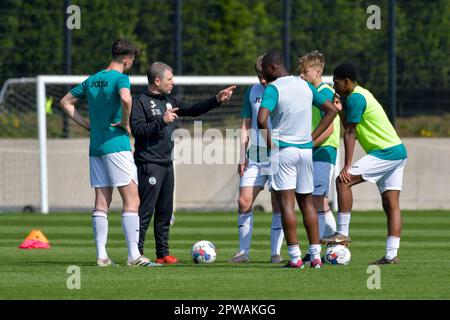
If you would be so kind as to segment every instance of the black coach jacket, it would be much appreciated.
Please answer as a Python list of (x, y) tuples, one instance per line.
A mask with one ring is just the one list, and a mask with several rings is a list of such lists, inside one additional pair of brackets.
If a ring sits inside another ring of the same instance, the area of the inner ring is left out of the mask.
[(154, 94), (146, 90), (145, 92), (133, 97), (132, 108), (130, 119), (130, 124), (132, 133), (135, 139), (135, 146), (134, 159), (137, 166), (149, 163), (154, 163), (168, 165), (172, 163), (172, 158), (173, 142), (171, 138), (172, 134), (175, 129), (174, 122), (166, 124), (163, 119), (164, 114), (169, 107), (180, 109), (176, 112), (178, 116), (198, 116), (207, 112), (220, 105), (215, 96), (188, 106), (171, 95), (166, 95)]

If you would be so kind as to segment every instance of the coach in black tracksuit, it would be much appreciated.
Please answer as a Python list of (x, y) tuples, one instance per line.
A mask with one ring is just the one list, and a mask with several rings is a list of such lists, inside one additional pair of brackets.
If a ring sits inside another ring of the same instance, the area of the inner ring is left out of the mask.
[(174, 263), (178, 261), (174, 256), (170, 256), (168, 242), (170, 222), (173, 210), (174, 174), (172, 159), (173, 142), (171, 138), (174, 128), (173, 121), (180, 116), (198, 116), (218, 106), (223, 102), (230, 99), (233, 92), (234, 86), (224, 89), (215, 96), (189, 106), (176, 99), (171, 93), (174, 84), (172, 70), (170, 66), (161, 62), (155, 62), (150, 67), (147, 74), (149, 85), (146, 91), (134, 97), (130, 119), (130, 125), (135, 141), (134, 159), (138, 170), (138, 175), (140, 204), (139, 213), (140, 220), (139, 241), (139, 249), (142, 255), (144, 251), (144, 243), (147, 230), (154, 212), (155, 213), (154, 228), (157, 262), (162, 263)]

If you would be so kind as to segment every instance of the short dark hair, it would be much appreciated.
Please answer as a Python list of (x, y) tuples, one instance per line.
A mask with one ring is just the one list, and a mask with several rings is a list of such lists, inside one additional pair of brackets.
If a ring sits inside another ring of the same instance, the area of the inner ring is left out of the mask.
[(112, 58), (115, 60), (121, 60), (123, 57), (131, 55), (135, 57), (139, 55), (139, 50), (137, 46), (135, 45), (130, 41), (126, 39), (118, 39), (113, 43), (112, 48)]
[(154, 84), (156, 78), (163, 79), (165, 71), (167, 70), (172, 71), (172, 68), (168, 65), (162, 62), (153, 62), (148, 69), (147, 73), (148, 83), (150, 84)]
[(285, 64), (283, 54), (282, 56), (281, 52), (274, 50), (270, 50), (270, 51), (266, 53), (262, 61), (262, 65), (263, 64), (280, 65), (284, 67), (285, 67)]
[(347, 78), (354, 82), (358, 80), (359, 75), (357, 67), (352, 63), (348, 62), (346, 63), (341, 64), (335, 68), (333, 72), (333, 76), (338, 79), (343, 79)]

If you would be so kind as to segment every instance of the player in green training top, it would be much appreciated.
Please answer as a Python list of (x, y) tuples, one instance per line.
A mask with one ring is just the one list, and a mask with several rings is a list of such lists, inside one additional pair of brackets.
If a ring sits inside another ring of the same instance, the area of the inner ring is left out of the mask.
[[(129, 136), (130, 130), (129, 120), (132, 104), (129, 78), (124, 73), (132, 67), (135, 58), (139, 53), (138, 47), (126, 39), (119, 39), (112, 45), (112, 60), (107, 68), (91, 76), (64, 96), (60, 104), (67, 115), (76, 123), (90, 132), (90, 139), (89, 158), (91, 187), (95, 189), (95, 204), (92, 217), (93, 228), (97, 252), (97, 265), (102, 267), (113, 265), (106, 251), (108, 228), (107, 215), (112, 198), (113, 187), (117, 187), (123, 201), (122, 224), (128, 248), (128, 265), (149, 267), (161, 265), (150, 262), (148, 258), (141, 255), (138, 248), (139, 230), (139, 221), (138, 210), (140, 205), (137, 183), (137, 170), (132, 156)], [(85, 120), (78, 112), (75, 106), (80, 99), (87, 99), (89, 111), (89, 121)]]
[[(339, 211), (337, 216), (338, 230), (333, 236), (323, 239), (323, 243), (340, 243), (349, 241), (349, 229), (350, 215), (353, 203), (351, 186), (367, 181), (376, 183), (381, 195), (383, 208), (387, 216), (387, 225), (388, 233), (386, 245), (386, 252), (384, 257), (370, 264), (399, 264), (397, 256), (399, 247), (402, 224), (399, 202), (399, 198), (403, 180), (403, 171), (407, 161), (407, 151), (385, 113), (383, 108), (370, 92), (358, 85), (358, 70), (352, 63), (344, 63), (335, 68), (333, 75), (334, 87), (338, 95), (347, 96), (342, 116), (345, 112), (344, 123), (345, 131), (344, 135), (345, 157), (344, 167), (336, 181), (338, 196)], [(356, 138), (367, 154), (352, 165), (354, 149)]]
[[(327, 130), (314, 141), (313, 156), (313, 168), (314, 190), (312, 193), (315, 207), (317, 211), (320, 239), (333, 234), (336, 232), (336, 222), (328, 202), (329, 187), (333, 176), (340, 139), (340, 121), (337, 116)], [(334, 91), (330, 86), (322, 81), (322, 76), (325, 64), (325, 58), (321, 52), (315, 50), (299, 58), (299, 66), (300, 76), (311, 84), (330, 101), (333, 101)], [(316, 128), (324, 114), (317, 106), (313, 106), (312, 113), (312, 131)], [(308, 253), (303, 260), (304, 264), (309, 262), (310, 254)]]

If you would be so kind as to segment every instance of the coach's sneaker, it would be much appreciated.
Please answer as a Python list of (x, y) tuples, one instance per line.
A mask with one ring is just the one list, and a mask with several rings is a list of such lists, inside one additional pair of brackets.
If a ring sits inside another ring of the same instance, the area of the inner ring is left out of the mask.
[(325, 237), (321, 239), (320, 240), (321, 243), (326, 245), (337, 244), (348, 245), (351, 241), (350, 237), (348, 236), (346, 236), (337, 232), (334, 233), (334, 234), (327, 237)]
[(156, 261), (157, 263), (166, 264), (174, 264), (178, 263), (178, 259), (175, 256), (169, 255), (159, 258), (157, 258)]
[(246, 263), (250, 262), (250, 257), (244, 252), (237, 252), (229, 261), (229, 262), (234, 263)]
[(128, 261), (127, 264), (128, 266), (139, 267), (161, 267), (162, 265), (163, 264), (151, 262), (148, 258), (142, 255), (136, 259), (132, 261)]
[(296, 262), (298, 263), (292, 263), (294, 262), (290, 261), (284, 266), (282, 267), (285, 268), (293, 268), (304, 269), (304, 265), (301, 259), (300, 259)]
[(394, 264), (398, 264), (400, 263), (398, 258), (396, 257), (390, 260), (385, 257), (382, 258), (371, 263), (369, 264), (372, 265), (377, 265)]
[(310, 266), (311, 268), (320, 269), (322, 265), (322, 263), (321, 259), (315, 259), (310, 262)]
[(283, 261), (283, 257), (282, 259), (281, 255), (277, 254), (276, 255), (272, 255), (270, 261), (272, 263), (282, 263)]
[(97, 266), (100, 267), (118, 266), (118, 265), (108, 258), (103, 259), (99, 258), (97, 261)]

